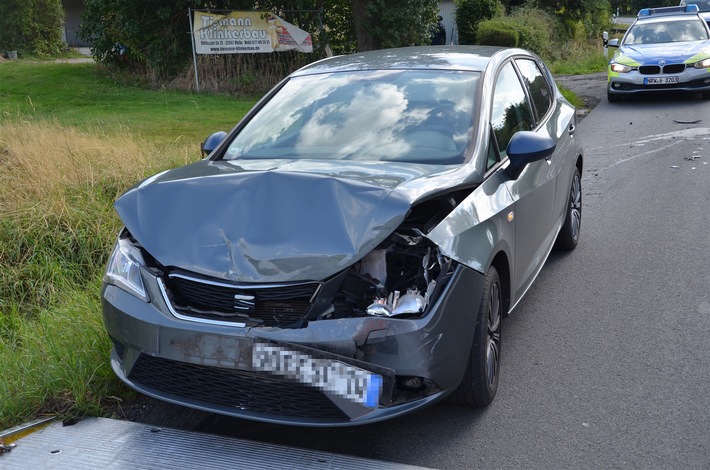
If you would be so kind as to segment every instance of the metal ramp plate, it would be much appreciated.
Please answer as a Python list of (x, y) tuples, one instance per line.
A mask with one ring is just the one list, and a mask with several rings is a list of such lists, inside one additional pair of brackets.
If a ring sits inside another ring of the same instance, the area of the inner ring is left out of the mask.
[(226, 468), (233, 469), (350, 469), (412, 470), (422, 467), (417, 467), (343, 455), (264, 443), (187, 431), (163, 428), (138, 423), (102, 418), (86, 418), (71, 426), (63, 426), (61, 422), (56, 422), (18, 440), (15, 447), (9, 452), (0, 454), (0, 466), (3, 470), (54, 469), (80, 470), (85, 469), (197, 469), (201, 470)]

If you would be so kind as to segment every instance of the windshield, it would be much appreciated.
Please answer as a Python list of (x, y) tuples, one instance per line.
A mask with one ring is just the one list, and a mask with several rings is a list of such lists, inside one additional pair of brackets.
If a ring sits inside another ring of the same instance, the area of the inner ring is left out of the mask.
[(702, 21), (696, 18), (686, 20), (642, 23), (638, 23), (629, 30), (625, 39), (624, 44), (631, 45), (676, 42), (696, 41), (707, 40), (708, 36), (707, 32)]
[(684, 3), (685, 4), (696, 4), (699, 8), (700, 11), (710, 11), (710, 0), (694, 0), (690, 1), (690, 0)]
[(456, 164), (464, 161), (464, 152), (470, 141), (472, 133), (474, 100), (479, 79), (479, 73), (452, 71), (395, 70), (391, 71), (365, 71), (324, 74), (291, 78), (246, 125), (232, 142), (224, 156), (225, 159), (256, 159), (265, 158), (355, 160), (386, 160), (438, 164)]

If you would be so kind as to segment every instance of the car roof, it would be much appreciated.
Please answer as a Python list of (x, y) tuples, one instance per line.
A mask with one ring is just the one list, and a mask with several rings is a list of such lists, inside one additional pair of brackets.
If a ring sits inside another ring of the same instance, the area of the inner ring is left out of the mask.
[(298, 70), (291, 76), (298, 76), (332, 72), (374, 70), (404, 70), (409, 69), (430, 70), (458, 70), (483, 72), (496, 54), (511, 55), (530, 54), (521, 49), (512, 49), (490, 46), (426, 46), (404, 48), (386, 49), (324, 59), (313, 63)]

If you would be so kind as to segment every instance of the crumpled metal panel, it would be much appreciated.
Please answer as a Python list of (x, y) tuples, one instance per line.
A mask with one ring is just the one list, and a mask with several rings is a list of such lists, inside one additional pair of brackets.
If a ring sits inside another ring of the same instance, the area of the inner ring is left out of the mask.
[(508, 245), (500, 245), (503, 240), (513, 240), (515, 236), (515, 224), (507, 220), (508, 213), (512, 208), (515, 201), (509, 192), (500, 175), (496, 174), (487, 180), (473, 192), (453, 210), (449, 216), (445, 219), (426, 236), (438, 245), (444, 254), (477, 271), (484, 272), (496, 247), (500, 247), (508, 251)]
[[(127, 228), (145, 249), (163, 265), (174, 266), (206, 275), (238, 282), (282, 282), (307, 279), (323, 279), (345, 268), (369, 252), (398, 226), (409, 211), (410, 203), (404, 196), (388, 188), (355, 180), (303, 173), (275, 171), (226, 172), (206, 162), (200, 162), (201, 168), (167, 173), (131, 189), (115, 203), (115, 208)], [(179, 178), (181, 172), (187, 177)]]

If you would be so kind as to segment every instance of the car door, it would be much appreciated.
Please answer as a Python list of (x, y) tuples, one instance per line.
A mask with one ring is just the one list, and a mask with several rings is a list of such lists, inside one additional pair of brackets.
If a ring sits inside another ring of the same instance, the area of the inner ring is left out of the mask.
[[(511, 299), (514, 303), (525, 293), (544, 263), (551, 248), (556, 232), (553, 226), (553, 211), (555, 195), (555, 169), (551, 158), (529, 163), (515, 180), (505, 174), (505, 165), (499, 169), (514, 201), (513, 217), (515, 221), (515, 241), (512, 280)], [(506, 148), (513, 135), (520, 131), (531, 131), (547, 133), (547, 129), (538, 122), (535, 109), (521, 75), (512, 61), (508, 61), (501, 68), (496, 79), (490, 120), (494, 138), (501, 160), (507, 157)]]
[(575, 154), (575, 145), (574, 136), (576, 124), (576, 120), (573, 107), (565, 102), (556, 105), (554, 83), (545, 68), (533, 59), (527, 58), (519, 58), (515, 60), (527, 92), (533, 105), (538, 124), (537, 132), (547, 135), (557, 142), (554, 154), (548, 160), (554, 173), (555, 189), (554, 204), (552, 208), (552, 224), (551, 229), (557, 232), (567, 212), (570, 184), (575, 164), (575, 159), (569, 157)]

